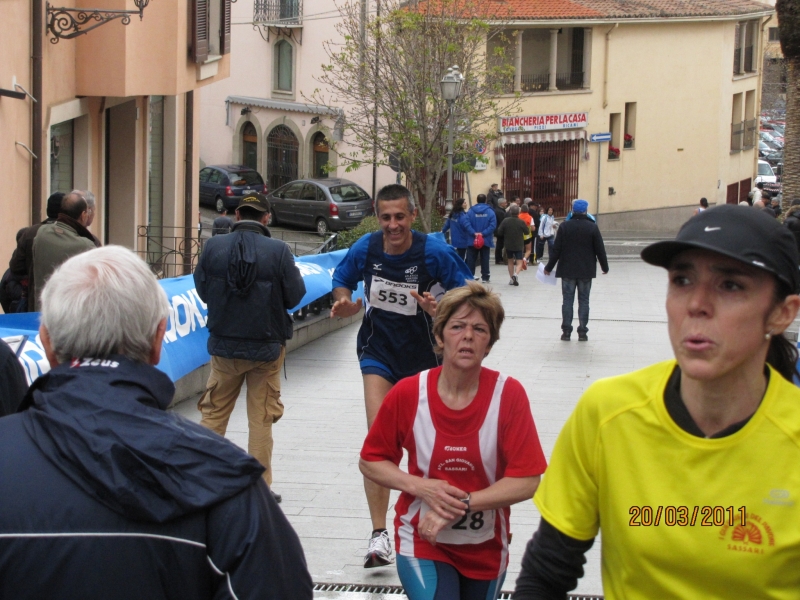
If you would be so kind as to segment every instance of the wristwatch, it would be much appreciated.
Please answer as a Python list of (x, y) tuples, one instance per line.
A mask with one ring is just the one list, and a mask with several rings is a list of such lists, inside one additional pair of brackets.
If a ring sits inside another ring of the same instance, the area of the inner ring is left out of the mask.
[(470, 511), (470, 506), (471, 492), (467, 494), (466, 498), (465, 498), (458, 500), (466, 504), (467, 506), (466, 512), (469, 513)]

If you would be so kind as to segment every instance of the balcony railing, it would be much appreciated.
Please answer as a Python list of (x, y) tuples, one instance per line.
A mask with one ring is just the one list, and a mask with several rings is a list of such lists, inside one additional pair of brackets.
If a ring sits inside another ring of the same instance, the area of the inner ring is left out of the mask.
[(753, 60), (754, 54), (754, 50), (753, 46), (746, 46), (744, 54), (744, 65), (743, 72), (754, 72), (755, 70)]
[(739, 48), (734, 49), (734, 54), (733, 71), (734, 75), (742, 73), (741, 72), (740, 68), (741, 64), (741, 53)]
[(556, 78), (557, 88), (560, 90), (567, 90), (582, 89), (584, 77), (584, 72), (569, 72), (567, 73), (557, 73)]
[(756, 144), (758, 128), (757, 119), (744, 121), (744, 127), (743, 150), (752, 149)]
[[(532, 93), (545, 92), (549, 91), (550, 79), (549, 73), (526, 75), (521, 75), (521, 91), (524, 93)], [(582, 88), (584, 79), (584, 72), (568, 72), (556, 74), (556, 86), (558, 90), (573, 90)], [(509, 94), (514, 92), (514, 76), (495, 78), (487, 82), (491, 85), (497, 86), (499, 93), (507, 93)]]
[(731, 152), (740, 152), (742, 149), (745, 126), (745, 122), (739, 122), (731, 125)]
[(255, 0), (254, 5), (254, 24), (277, 26), (292, 26), (301, 25), (303, 13), (302, 6), (303, 0)]

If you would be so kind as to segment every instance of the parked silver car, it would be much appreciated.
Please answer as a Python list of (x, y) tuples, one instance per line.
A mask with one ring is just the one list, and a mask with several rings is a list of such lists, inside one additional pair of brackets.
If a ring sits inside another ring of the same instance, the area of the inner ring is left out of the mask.
[(293, 181), (273, 191), (268, 195), (272, 216), (272, 224), (290, 224), (314, 228), (321, 234), (353, 227), (359, 224), (364, 217), (373, 214), (372, 200), (368, 193), (352, 181), (338, 178), (319, 178)]

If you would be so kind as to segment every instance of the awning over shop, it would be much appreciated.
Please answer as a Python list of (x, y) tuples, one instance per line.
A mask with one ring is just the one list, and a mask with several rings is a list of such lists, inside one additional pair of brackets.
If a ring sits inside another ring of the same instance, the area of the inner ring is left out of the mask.
[(498, 167), (504, 167), (504, 154), (503, 149), (505, 145), (512, 144), (539, 143), (579, 140), (585, 140), (587, 136), (585, 129), (569, 129), (567, 130), (543, 131), (544, 132), (509, 134), (503, 135), (496, 143), (494, 148), (495, 160)]

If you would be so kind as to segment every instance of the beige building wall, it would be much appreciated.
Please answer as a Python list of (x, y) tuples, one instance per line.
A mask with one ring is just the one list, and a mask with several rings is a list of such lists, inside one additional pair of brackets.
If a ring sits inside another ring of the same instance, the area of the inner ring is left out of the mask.
[[(731, 133), (733, 94), (750, 92), (755, 95), (755, 115), (758, 111), (761, 68), (754, 74), (733, 76), (735, 21), (711, 21), (607, 24), (592, 26), (590, 85), (588, 90), (524, 93), (520, 115), (578, 112), (588, 112), (587, 134), (611, 131), (611, 114), (618, 113), (624, 129), (626, 103), (636, 103), (634, 149), (623, 149), (620, 135), (620, 160), (608, 160), (608, 144), (588, 143), (589, 159), (581, 158), (579, 165), (579, 197), (589, 200), (591, 212), (598, 212), (598, 153), (600, 161), (599, 211), (605, 228), (627, 228), (632, 222), (622, 214), (632, 211), (654, 211), (637, 217), (636, 227), (673, 230), (689, 215), (701, 196), (713, 203), (725, 203), (727, 185), (755, 176), (757, 151), (753, 149), (731, 154)], [(503, 171), (491, 156), (488, 170), (470, 173), (473, 194), (486, 191), (491, 183), (502, 183)], [(525, 40), (543, 38), (544, 34), (526, 34)], [(546, 64), (549, 49), (541, 50), (545, 57), (538, 62)]]
[[(46, 31), (42, 48), (43, 64), (42, 98), (38, 98), (42, 113), (41, 198), (31, 199), (31, 156), (17, 141), (32, 148), (32, 100), (0, 97), (0, 158), (8, 188), (0, 203), (0, 211), (7, 226), (7, 235), (0, 237), (0, 256), (5, 266), (16, 245), (14, 234), (21, 228), (31, 225), (32, 201), (38, 204), (44, 219), (56, 154), (72, 155), (71, 166), (66, 162), (58, 167), (59, 173), (70, 172), (73, 188), (92, 190), (97, 199), (97, 214), (90, 229), (103, 241), (143, 249), (143, 241), (137, 238), (138, 226), (148, 224), (149, 180), (149, 96), (164, 96), (163, 165), (163, 224), (183, 228), (185, 207), (186, 93), (229, 76), (229, 55), (213, 58), (198, 67), (189, 56), (189, 0), (150, 1), (141, 20), (135, 14), (127, 27), (117, 19), (74, 39), (61, 39), (54, 45)], [(4, 0), (0, 5), (0, 34), (3, 58), (0, 62), (0, 88), (12, 89), (15, 80), (32, 93), (31, 0)], [(51, 127), (72, 123), (71, 152), (50, 146)], [(199, 169), (199, 97), (195, 93), (192, 147), (192, 171)], [(104, 9), (136, 9), (132, 0), (103, 0)], [(198, 188), (193, 178), (190, 213), (193, 230), (198, 210)], [(66, 0), (57, 4), (68, 7), (93, 7), (97, 4), (88, 0)], [(108, 114), (115, 127), (108, 128)], [(183, 229), (170, 235), (183, 236)]]
[[(316, 80), (327, 60), (324, 43), (337, 40), (336, 24), (338, 19), (329, 0), (303, 0), (303, 11), (307, 16), (326, 12), (325, 18), (306, 19), (300, 28), (294, 29), (294, 36), (278, 35), (273, 27), (267, 42), (250, 24), (253, 18), (253, 0), (239, 0), (233, 7), (233, 30), (230, 77), (201, 89), (201, 164), (242, 164), (242, 128), (246, 122), (252, 123), (259, 137), (258, 154), (259, 173), (268, 181), (266, 138), (275, 126), (283, 124), (293, 131), (299, 142), (298, 178), (311, 177), (313, 169), (312, 142), (316, 132), (321, 131), (332, 140), (336, 119), (329, 115), (322, 115), (319, 123), (310, 122), (318, 114), (301, 110), (250, 106), (251, 112), (243, 116), (240, 111), (248, 105), (239, 103), (226, 106), (226, 99), (231, 96), (241, 96), (264, 100), (293, 102), (303, 105), (312, 104), (311, 95), (321, 85)], [(340, 157), (354, 151), (345, 141), (337, 142), (336, 151), (330, 153), (329, 162), (335, 167), (330, 176), (350, 179), (371, 193), (372, 187), (372, 166), (367, 166), (346, 174), (346, 161)], [(275, 44), (285, 40), (294, 48), (293, 89), (287, 92), (277, 90), (275, 85), (274, 60)], [(377, 189), (395, 181), (396, 174), (387, 167), (379, 167), (376, 180)]]

